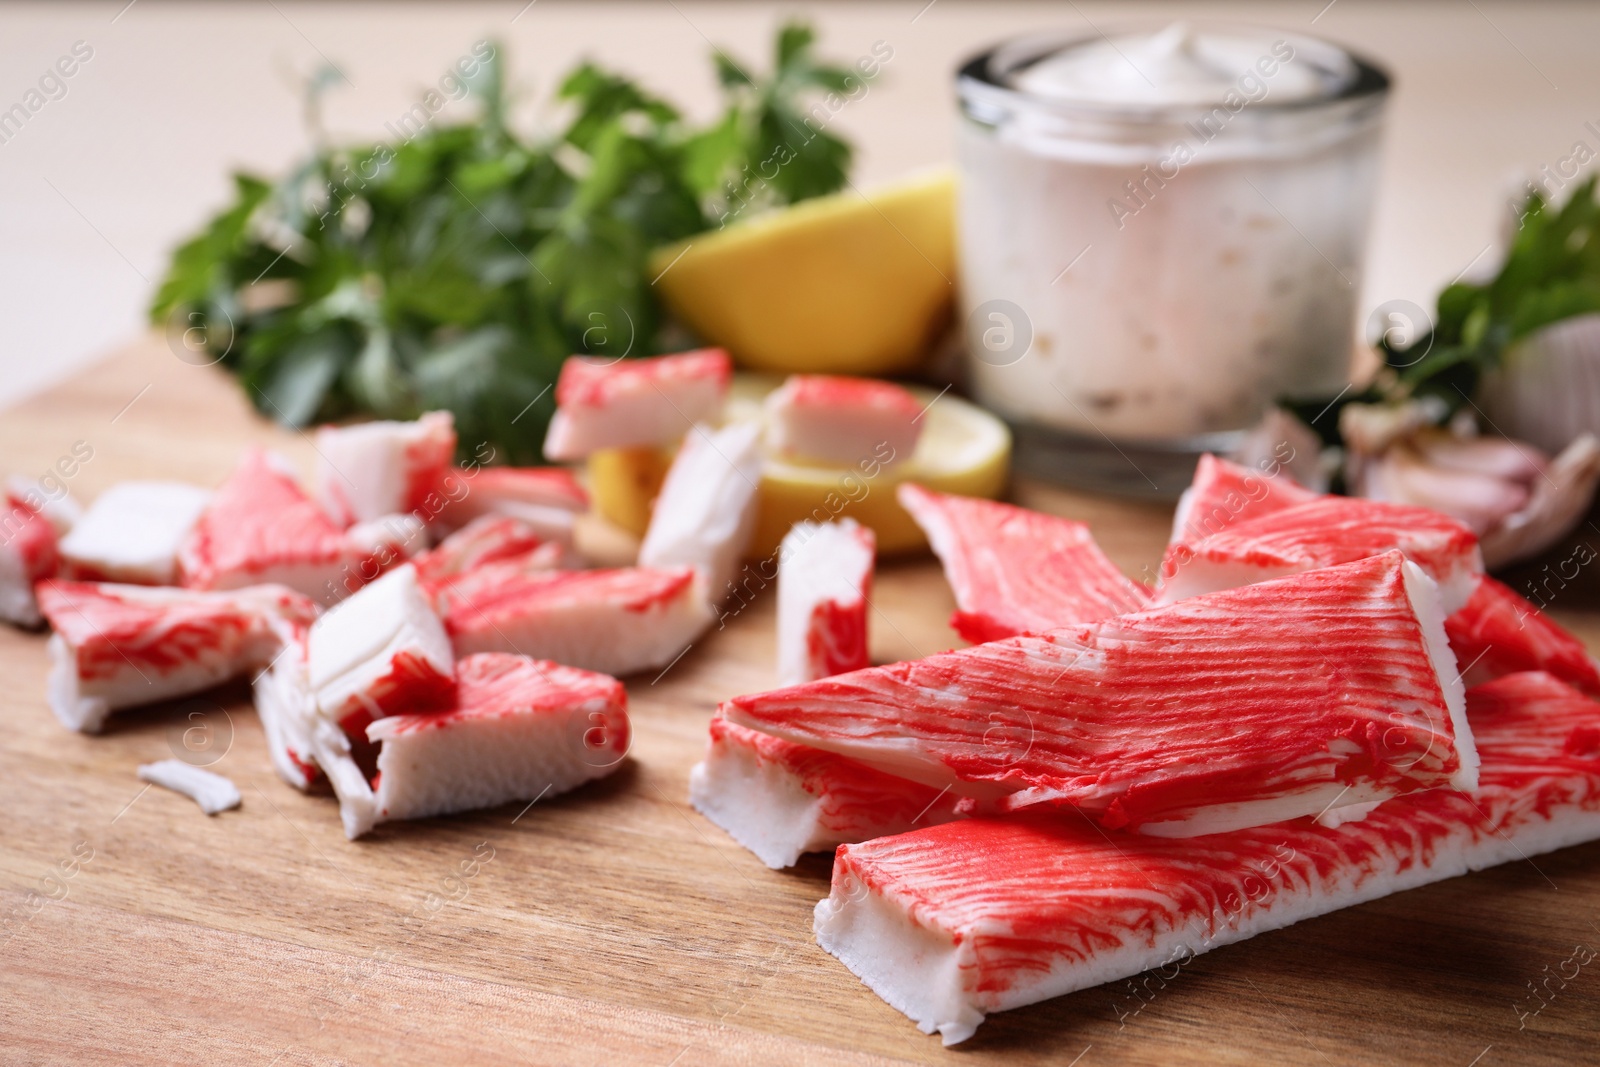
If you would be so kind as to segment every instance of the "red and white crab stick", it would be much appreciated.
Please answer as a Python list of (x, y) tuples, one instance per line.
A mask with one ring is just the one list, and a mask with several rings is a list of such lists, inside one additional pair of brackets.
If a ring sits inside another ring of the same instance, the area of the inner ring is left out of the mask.
[(711, 721), (706, 756), (690, 773), (690, 802), (699, 811), (774, 870), (791, 866), (806, 852), (830, 851), (839, 845), (912, 830), (955, 819), (960, 798), (953, 793), (897, 777), (836, 754), (767, 735), (715, 716)]
[(875, 560), (875, 539), (872, 531), (847, 518), (837, 523), (799, 522), (793, 526), (780, 545), (777, 598), (778, 677), (781, 685), (794, 685), (868, 666), (868, 607)]
[(1546, 674), (1515, 674), (1468, 692), (1467, 705), (1483, 762), (1477, 794), (1434, 789), (1388, 800), (1362, 818), (1330, 828), (1308, 818), (1189, 840), (1166, 840), (1101, 830), (1073, 813), (974, 819), (842, 847), (836, 856), (831, 893), (814, 912), (818, 941), (891, 1005), (949, 1045), (969, 1038), (987, 1013), (1015, 1008), (1163, 966), (1180, 965), (1199, 953), (1385, 895), (1600, 837), (1600, 706)]
[(545, 456), (551, 461), (580, 460), (601, 449), (648, 446), (669, 446), (685, 436), (696, 423), (717, 418), (731, 382), (731, 361), (724, 350), (711, 348), (676, 355), (624, 360), (577, 356), (565, 360), (555, 388), (557, 407), (544, 443)]
[(1446, 640), (1434, 584), (1419, 568), (1393, 553), (1184, 601), (1176, 605), (865, 670), (724, 702), (720, 712), (733, 722), (868, 763), (909, 779), (952, 790), (1007, 811), (1041, 803), (1074, 805), (1104, 824), (1168, 836), (1190, 836), (1261, 824), (1425, 788), (1473, 788), (1477, 760), (1461, 709), (1461, 682)]
[(249, 449), (224, 484), (216, 490), (181, 545), (178, 556), (179, 583), (190, 588), (213, 590), (271, 583), (285, 585), (325, 605), (335, 602), (422, 547), (422, 524), (413, 519), (392, 524), (392, 531), (377, 522), (342, 529), (300, 488), (286, 460), (262, 449)]
[(866, 378), (799, 374), (791, 376), (764, 401), (768, 443), (774, 453), (784, 459), (848, 467), (873, 459), (884, 465), (910, 459), (921, 433), (923, 408), (908, 390), (892, 383)]
[(691, 568), (660, 569), (643, 567), (597, 570), (536, 572), (514, 563), (493, 563), (427, 585), (458, 656), (478, 652), (513, 652), (618, 676), (668, 667), (710, 624), (713, 617), (700, 576)]
[(943, 568), (958, 605), (950, 623), (965, 640), (978, 643), (1126, 614), (1148, 607), (1150, 591), (1126, 578), (1099, 549), (1086, 524), (997, 502), (933, 492), (909, 482), (897, 487), (897, 499), (925, 533)]
[(47, 645), (53, 662), (47, 689), (52, 710), (64, 726), (86, 732), (98, 732), (113, 711), (197, 693), (272, 662), (295, 632), (311, 624), (317, 609), (309, 599), (282, 586), (260, 586), (221, 593), (100, 583), (48, 581), (38, 586), (39, 606), (55, 632)]
[(318, 454), (317, 487), (319, 498), (334, 521), (344, 527), (397, 514), (430, 516), (443, 506), (446, 479), (452, 471), (457, 438), (452, 414), (437, 410), (410, 422), (378, 421), (319, 429), (314, 440)]

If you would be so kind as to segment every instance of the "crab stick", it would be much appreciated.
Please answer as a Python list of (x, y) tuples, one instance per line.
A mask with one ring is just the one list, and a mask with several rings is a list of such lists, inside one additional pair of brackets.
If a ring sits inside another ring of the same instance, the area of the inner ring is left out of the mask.
[(1542, 670), (1591, 695), (1600, 695), (1600, 668), (1582, 643), (1533, 605), (1504, 584), (1481, 574), (1467, 604), (1446, 620), (1446, 632), (1469, 685), (1519, 671)]
[(514, 564), (490, 564), (433, 586), (433, 596), (457, 655), (485, 652), (518, 653), (617, 676), (667, 667), (686, 651), (713, 618), (699, 579), (692, 569), (627, 568), (604, 570), (530, 572)]
[(512, 518), (527, 525), (543, 539), (571, 546), (576, 517), (589, 509), (589, 497), (570, 470), (556, 467), (479, 467), (470, 472), (460, 470), (449, 480), (444, 505), (431, 525), (441, 531), (455, 531), (485, 516)]
[(781, 685), (793, 685), (869, 666), (867, 612), (874, 566), (875, 539), (871, 530), (847, 519), (837, 523), (798, 522), (780, 544), (777, 599), (778, 674)]
[[(178, 558), (180, 584), (197, 589), (230, 589), (259, 584), (282, 584), (327, 605), (342, 597), (419, 547), (416, 526), (397, 530), (392, 537), (383, 523), (360, 524), (347, 530), (338, 527), (300, 487), (284, 459), (258, 448), (247, 452), (227, 481), (218, 488), (181, 545)], [(406, 524), (410, 517), (396, 516), (397, 523)]]
[(67, 579), (149, 585), (171, 585), (177, 581), (179, 550), (211, 498), (207, 491), (181, 482), (129, 481), (117, 484), (99, 495), (71, 531), (60, 541), (61, 575)]
[(42, 620), (34, 590), (36, 583), (55, 576), (59, 562), (57, 531), (46, 516), (19, 496), (0, 489), (0, 620), (24, 627), (37, 627)]
[(561, 544), (545, 540), (530, 524), (514, 518), (485, 514), (444, 538), (440, 543), (412, 560), (420, 580), (426, 588), (449, 581), (476, 568), (490, 564), (513, 563), (526, 570), (535, 571), (553, 570), (561, 566), (565, 553)]
[(47, 581), (38, 586), (40, 608), (55, 632), (48, 645), (53, 663), (47, 686), (52, 710), (65, 727), (85, 732), (98, 732), (113, 711), (200, 692), (272, 661), (284, 647), (286, 636), (295, 626), (309, 626), (317, 611), (310, 599), (281, 586), (263, 586), (226, 592), (207, 592), (98, 583)]
[(1416, 565), (1395, 553), (1188, 600), (1167, 607), (865, 670), (725, 702), (721, 713), (736, 723), (866, 762), (906, 778), (960, 792), (1005, 811), (1042, 803), (1075, 805), (1105, 825), (1170, 836), (1191, 836), (1257, 825), (1430, 787), (1473, 788), (1477, 760), (1461, 708), (1462, 685), (1446, 640), (1434, 584)]
[(399, 712), (443, 706), (451, 697), (454, 685), (454, 655), (443, 625), (418, 582), (414, 566), (406, 564), (384, 576), (318, 618), (309, 631), (307, 674), (319, 713), (354, 735), (364, 730), (366, 721)]
[(1426, 508), (1346, 497), (1323, 496), (1230, 526), (1193, 544), (1181, 543), (1169, 546), (1162, 565), (1161, 585), (1155, 595), (1156, 604), (1172, 604), (1183, 598), (1360, 559), (1391, 550), (1400, 550), (1438, 582), (1446, 613), (1454, 612), (1466, 603), (1484, 566), (1477, 539), (1470, 529), (1449, 517)]
[(959, 798), (951, 793), (890, 775), (839, 755), (784, 740), (731, 723), (717, 715), (711, 720), (706, 757), (690, 771), (690, 804), (774, 870), (794, 865), (802, 854), (958, 819)]
[(768, 445), (780, 458), (848, 468), (874, 458), (885, 466), (911, 457), (920, 435), (922, 407), (907, 389), (892, 383), (872, 379), (822, 375), (792, 375), (764, 401)]
[(329, 515), (342, 527), (398, 513), (417, 515), (427, 523), (445, 506), (444, 485), (451, 472), (457, 440), (452, 414), (436, 410), (410, 422), (382, 421), (319, 428), (314, 441), (318, 453), (317, 494)]
[(896, 488), (899, 502), (925, 532), (958, 602), (950, 624), (964, 639), (976, 643), (1047, 630), (1141, 610), (1149, 604), (1149, 591), (1125, 577), (1096, 545), (1086, 524), (992, 501), (932, 492), (909, 482)]
[(731, 361), (724, 350), (711, 348), (676, 355), (624, 360), (572, 356), (563, 363), (556, 387), (557, 408), (544, 443), (544, 453), (550, 461), (580, 460), (601, 449), (669, 445), (684, 437), (695, 424), (718, 417), (731, 380)]
[(1546, 674), (1518, 674), (1470, 691), (1466, 702), (1483, 761), (1479, 793), (1432, 790), (1388, 800), (1359, 819), (1329, 828), (1310, 818), (1190, 840), (1166, 840), (1103, 831), (1074, 816), (1031, 815), (967, 820), (840, 848), (829, 895), (814, 910), (818, 943), (927, 1034), (938, 1031), (947, 1045), (969, 1038), (985, 1016), (1162, 967), (1179, 966), (1205, 951), (1410, 888), (1600, 838), (1600, 706)]
[(756, 422), (738, 422), (715, 431), (698, 424), (685, 440), (666, 475), (638, 555), (639, 565), (653, 568), (692, 567), (700, 573), (710, 602), (719, 604), (732, 587), (754, 531), (757, 512), (757, 492), (761, 477), (760, 428)]

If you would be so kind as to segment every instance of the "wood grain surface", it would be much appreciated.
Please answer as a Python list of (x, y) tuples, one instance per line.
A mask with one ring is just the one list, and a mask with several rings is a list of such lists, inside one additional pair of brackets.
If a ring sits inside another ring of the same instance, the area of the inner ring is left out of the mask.
[[(613, 777), (556, 800), (416, 823), (387, 824), (355, 844), (344, 839), (332, 798), (301, 795), (274, 778), (245, 687), (115, 717), (107, 734), (90, 738), (61, 729), (46, 708), (44, 637), (0, 631), (0, 689), (6, 728), (0, 750), (0, 1063), (35, 1064), (579, 1063), (636, 1065), (899, 1062), (988, 1064), (1405, 1063), (1446, 1065), (1596, 1062), (1600, 960), (1532, 995), (1581, 945), (1600, 949), (1600, 844), (1575, 848), (1368, 904), (1199, 957), (1169, 984), (1111, 985), (990, 1018), (970, 1043), (948, 1050), (919, 1032), (813, 943), (810, 908), (826, 892), (829, 858), (813, 856), (792, 872), (771, 872), (687, 806), (686, 783), (717, 700), (773, 684), (773, 598), (766, 595), (698, 645), (661, 678), (629, 681), (636, 738), (629, 763)], [(271, 442), (310, 470), (310, 442), (260, 421), (221, 373), (180, 363), (153, 337), (0, 417), (0, 470), (40, 475), (81, 440), (95, 451), (69, 483), (83, 500), (130, 476), (220, 482), (246, 442)], [(877, 583), (871, 650), (877, 662), (923, 655), (957, 643), (944, 621), (953, 604), (936, 567), (926, 560), (887, 565)], [(1019, 485), (1021, 503), (1089, 520), (1109, 554), (1132, 575), (1158, 560), (1169, 511)], [(134, 767), (206, 743), (244, 795), (242, 808), (208, 819), (186, 798), (138, 783)], [(1556, 598), (1555, 614), (1595, 644), (1600, 620)]]

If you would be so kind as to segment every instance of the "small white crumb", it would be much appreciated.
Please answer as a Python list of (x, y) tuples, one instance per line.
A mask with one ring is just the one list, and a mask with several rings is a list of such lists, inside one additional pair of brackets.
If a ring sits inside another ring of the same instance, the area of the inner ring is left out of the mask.
[(139, 779), (185, 795), (193, 799), (206, 814), (211, 815), (240, 806), (241, 795), (229, 779), (176, 759), (168, 759), (159, 762), (139, 766), (137, 773)]

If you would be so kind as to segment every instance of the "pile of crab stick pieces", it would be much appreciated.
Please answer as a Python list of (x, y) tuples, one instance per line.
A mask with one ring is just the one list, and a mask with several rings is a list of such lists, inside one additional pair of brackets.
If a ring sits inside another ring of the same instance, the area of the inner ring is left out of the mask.
[(1506, 586), (1485, 575), (1474, 533), (1450, 518), (1419, 507), (1315, 494), (1281, 474), (1205, 457), (1180, 505), (1156, 589), (1125, 579), (1079, 522), (901, 484), (900, 501), (927, 533), (955, 597), (954, 629), (974, 645), (911, 662), (868, 665), (866, 635), (873, 557), (871, 537), (847, 523), (793, 529), (778, 570), (779, 689), (724, 701), (711, 723), (707, 755), (691, 774), (691, 803), (771, 867), (791, 866), (804, 852), (835, 850), (831, 894), (815, 907), (816, 939), (885, 1001), (949, 1044), (968, 1039), (986, 1015), (1117, 979), (1381, 895), (1600, 837), (1600, 670), (1579, 641)]
[(98, 733), (118, 711), (200, 692), (236, 677), (249, 677), (274, 769), (297, 790), (332, 789), (351, 839), (383, 823), (554, 795), (614, 771), (629, 753), (630, 731), (622, 677), (669, 668), (709, 629), (751, 538), (768, 414), (784, 448), (834, 436), (832, 395), (773, 401), (762, 418), (721, 424), (732, 371), (726, 353), (712, 349), (624, 362), (572, 358), (560, 374), (547, 454), (574, 461), (602, 448), (677, 448), (635, 567), (589, 568), (574, 541), (575, 521), (588, 508), (587, 494), (567, 469), (457, 465), (462, 448), (448, 413), (318, 430), (318, 469), (308, 491), (282, 456), (251, 448), (218, 488), (154, 481), (117, 483), (83, 510), (68, 497), (17, 481), (6, 489), (0, 547), (0, 614), (21, 627), (50, 626), (48, 703), (63, 726)]

